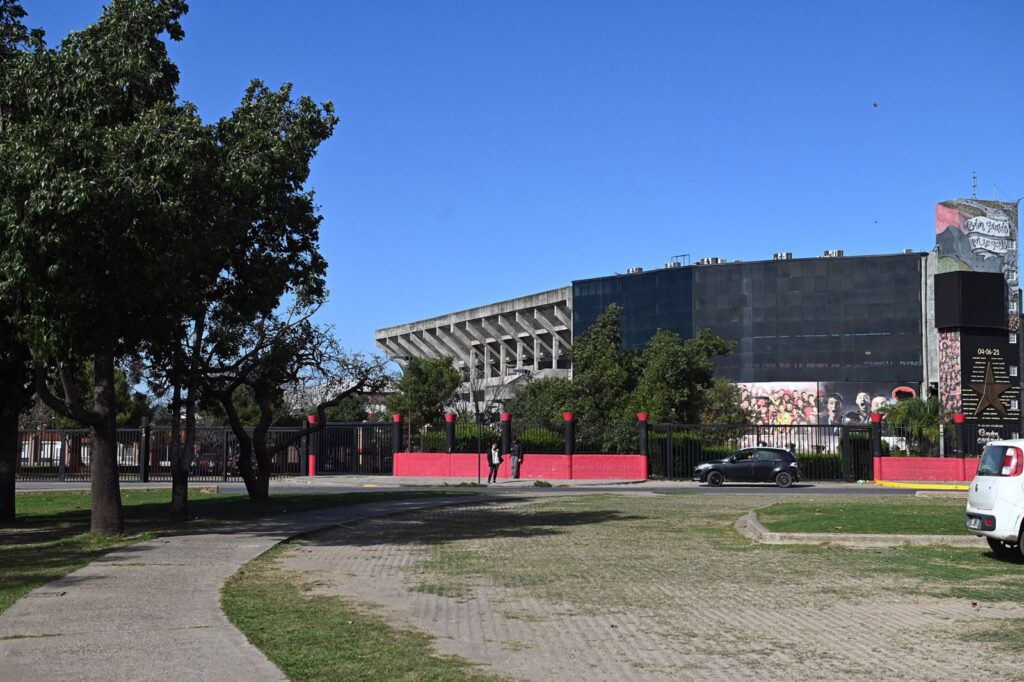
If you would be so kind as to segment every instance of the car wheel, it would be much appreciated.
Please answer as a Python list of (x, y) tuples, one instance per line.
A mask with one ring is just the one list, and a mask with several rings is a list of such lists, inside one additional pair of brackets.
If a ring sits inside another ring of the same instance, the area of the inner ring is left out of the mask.
[(716, 471), (712, 471), (707, 474), (706, 481), (709, 486), (716, 487), (721, 486), (724, 480), (722, 473)]
[(987, 537), (986, 539), (991, 549), (995, 555), (1001, 558), (1014, 558), (1018, 553), (1019, 545), (990, 537)]
[(783, 488), (787, 488), (791, 486), (793, 482), (793, 478), (791, 474), (785, 471), (776, 474), (775, 482), (777, 486)]

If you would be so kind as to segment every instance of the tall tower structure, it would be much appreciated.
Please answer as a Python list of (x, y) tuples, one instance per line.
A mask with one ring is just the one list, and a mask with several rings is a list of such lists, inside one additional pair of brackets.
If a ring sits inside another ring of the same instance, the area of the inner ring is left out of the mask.
[(996, 437), (1011, 437), (1021, 432), (1020, 393), (1020, 300), (1017, 239), (1018, 233), (1017, 204), (964, 198), (940, 203), (936, 206), (936, 236), (938, 264), (935, 280), (935, 321), (939, 338), (939, 394), (944, 410), (952, 414), (963, 413), (965, 423), (976, 426), (978, 444)]

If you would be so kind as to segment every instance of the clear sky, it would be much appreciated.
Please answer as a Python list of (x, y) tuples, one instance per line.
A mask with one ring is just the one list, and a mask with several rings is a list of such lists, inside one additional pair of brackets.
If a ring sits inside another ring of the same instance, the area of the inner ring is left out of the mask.
[[(323, 210), (322, 249), (329, 261), (331, 298), (320, 319), (334, 324), (349, 349), (372, 351), (374, 329), (567, 285), (573, 280), (662, 265), (675, 254), (761, 261), (777, 250), (818, 257), (828, 248), (861, 255), (933, 248), (935, 202), (971, 194), (971, 172), (977, 171), (979, 198), (1011, 200), (1024, 195), (1021, 43), (1024, 3), (1014, 0), (644, 2), (439, 0), (375, 1), (192, 0), (183, 41), (170, 49), (182, 72), (180, 95), (197, 104), (207, 121), (231, 112), (251, 78), (296, 84), (296, 93), (334, 102), (341, 120), (334, 138), (321, 148), (311, 180)], [(46, 28), (50, 44), (99, 16), (100, 0), (24, 0), (31, 25)]]

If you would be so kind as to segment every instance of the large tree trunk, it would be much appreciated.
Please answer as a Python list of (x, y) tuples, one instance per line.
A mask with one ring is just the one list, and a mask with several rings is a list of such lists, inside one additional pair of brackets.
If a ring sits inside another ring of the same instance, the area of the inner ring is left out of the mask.
[(15, 478), (17, 462), (20, 452), (20, 441), (18, 425), (18, 411), (4, 408), (0, 413), (0, 525), (7, 525), (15, 523)]
[(117, 535), (124, 531), (123, 512), (120, 495), (117, 457), (116, 422), (117, 413), (113, 351), (109, 352), (98, 354), (94, 357), (95, 380), (94, 409), (97, 419), (92, 428), (93, 441), (90, 461), (91, 489), (91, 532), (102, 535)]
[(181, 522), (188, 519), (188, 480), (191, 463), (194, 457), (196, 434), (196, 408), (200, 370), (200, 357), (205, 330), (205, 312), (196, 316), (193, 339), (189, 354), (189, 363), (185, 399), (185, 423), (184, 456), (179, 459), (178, 466), (174, 467), (172, 475), (172, 491), (171, 514), (173, 520)]

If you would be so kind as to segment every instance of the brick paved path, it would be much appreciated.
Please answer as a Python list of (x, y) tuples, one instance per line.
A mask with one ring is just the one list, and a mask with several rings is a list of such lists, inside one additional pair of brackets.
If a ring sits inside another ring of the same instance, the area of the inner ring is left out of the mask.
[[(835, 575), (819, 575), (817, 585), (807, 585), (807, 576), (772, 575), (765, 578), (702, 579), (702, 567), (718, 564), (727, 568), (737, 555), (735, 547), (704, 546), (690, 579), (621, 586), (623, 607), (591, 608), (566, 595), (562, 600), (538, 598), (528, 578), (521, 587), (499, 587), (464, 578), (450, 583), (438, 582), (428, 547), (413, 540), (430, 529), (463, 527), (473, 508), (452, 508), (363, 523), (318, 534), (310, 544), (293, 547), (282, 559), (283, 566), (316, 580), (316, 593), (337, 595), (363, 603), (395, 623), (415, 627), (436, 637), (436, 649), (490, 665), (494, 671), (529, 680), (828, 679), (1020, 679), (1016, 657), (976, 656), (983, 649), (958, 638), (958, 633), (973, 627), (993, 626), (1004, 618), (1024, 618), (1024, 607), (1006, 604), (977, 607), (967, 600), (913, 597), (899, 595), (858, 597), (869, 581), (837, 569)], [(570, 550), (574, 537), (568, 536), (565, 561), (577, 560), (581, 553)], [(826, 597), (800, 599), (809, 587)], [(630, 590), (649, 590), (658, 589), (653, 609), (651, 595)], [(773, 572), (779, 567), (765, 564), (764, 571)], [(629, 607), (632, 600), (649, 606)], [(850, 596), (828, 597), (829, 591)]]

